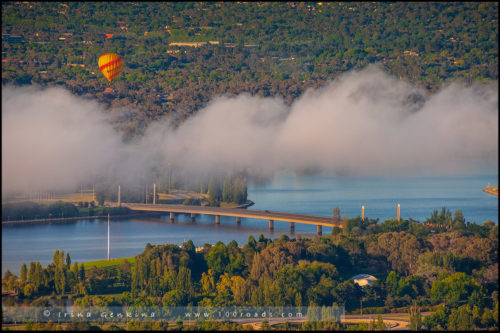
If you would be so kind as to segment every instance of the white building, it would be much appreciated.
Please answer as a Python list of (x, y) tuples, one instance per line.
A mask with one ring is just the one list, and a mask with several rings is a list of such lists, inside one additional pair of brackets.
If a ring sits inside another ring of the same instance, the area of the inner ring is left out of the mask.
[(374, 276), (366, 274), (359, 274), (357, 275), (352, 277), (355, 283), (362, 287), (366, 285), (371, 285), (373, 282), (374, 281), (378, 279), (374, 277)]

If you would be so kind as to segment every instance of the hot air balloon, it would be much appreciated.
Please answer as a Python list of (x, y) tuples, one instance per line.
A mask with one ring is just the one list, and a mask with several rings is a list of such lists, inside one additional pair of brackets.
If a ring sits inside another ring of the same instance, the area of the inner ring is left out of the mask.
[(110, 82), (118, 76), (122, 69), (123, 65), (123, 61), (121, 56), (117, 54), (111, 53), (108, 53), (101, 55), (98, 61), (98, 65), (100, 69), (104, 75)]

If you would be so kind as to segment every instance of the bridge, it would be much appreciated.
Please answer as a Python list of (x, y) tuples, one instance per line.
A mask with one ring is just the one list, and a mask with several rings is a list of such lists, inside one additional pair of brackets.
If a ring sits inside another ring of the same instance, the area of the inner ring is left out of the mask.
[(135, 211), (153, 211), (166, 212), (170, 213), (170, 220), (173, 224), (175, 213), (190, 214), (191, 219), (194, 223), (196, 214), (215, 215), (215, 224), (220, 224), (220, 216), (231, 216), (236, 218), (236, 223), (241, 224), (241, 218), (249, 218), (269, 220), (269, 231), (274, 230), (274, 220), (289, 222), (291, 232), (293, 232), (295, 227), (295, 223), (309, 224), (316, 225), (318, 234), (322, 235), (322, 226), (335, 227), (344, 227), (340, 219), (335, 220), (331, 217), (309, 215), (290, 213), (267, 211), (269, 210), (254, 210), (238, 208), (228, 208), (197, 206), (179, 205), (165, 204), (149, 204), (127, 203), (121, 203), (121, 205)]

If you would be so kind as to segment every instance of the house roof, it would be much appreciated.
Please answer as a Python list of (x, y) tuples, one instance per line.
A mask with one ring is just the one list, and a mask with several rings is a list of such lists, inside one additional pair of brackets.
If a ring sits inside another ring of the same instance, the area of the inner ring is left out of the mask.
[(373, 276), (368, 274), (359, 274), (352, 277), (353, 280), (359, 280), (363, 279), (371, 281), (377, 280), (378, 279)]

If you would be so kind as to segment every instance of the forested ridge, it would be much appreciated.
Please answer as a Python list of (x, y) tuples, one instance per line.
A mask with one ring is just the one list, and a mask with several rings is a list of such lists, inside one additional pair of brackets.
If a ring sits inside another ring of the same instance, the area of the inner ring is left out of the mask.
[[(143, 252), (137, 255), (132, 263), (126, 260), (118, 265), (85, 269), (84, 264), (72, 263), (70, 255), (61, 250), (55, 251), (52, 263), (43, 268), (38, 261), (22, 266), (19, 277), (8, 270), (2, 278), (2, 289), (20, 292), (21, 299), (17, 303), (12, 299), (3, 300), (5, 305), (28, 304), (47, 307), (50, 299), (57, 300), (69, 296), (76, 306), (97, 306), (101, 309), (111, 306), (215, 306), (344, 306), (348, 314), (359, 313), (362, 301), (363, 313), (406, 312), (413, 308), (412, 328), (467, 330), (478, 328), (498, 328), (498, 226), (488, 220), (482, 225), (466, 222), (460, 210), (452, 213), (444, 207), (440, 212), (436, 211), (422, 223), (411, 220), (387, 220), (380, 224), (378, 220), (355, 218), (347, 220), (344, 229), (334, 228), (331, 235), (310, 238), (282, 236), (274, 240), (250, 236), (246, 245), (239, 246), (234, 240), (227, 244), (220, 242), (197, 249), (191, 240), (179, 246), (171, 244), (154, 245), (148, 244)], [(166, 322), (130, 321), (128, 329), (163, 329)], [(353, 281), (352, 276), (361, 273), (371, 273), (378, 278), (370, 285), (361, 287)], [(337, 323), (311, 322), (302, 325), (302, 329), (334, 328), (341, 329), (347, 328)], [(432, 315), (419, 320), (419, 311), (434, 311)], [(218, 323), (215, 328), (235, 329), (239, 327)]]
[[(318, 86), (348, 70), (362, 68), (371, 63), (378, 63), (395, 76), (410, 81), (432, 92), (445, 83), (459, 78), (467, 83), (498, 79), (498, 2), (328, 2), (322, 3), (288, 2), (2, 2), (2, 84), (32, 84), (44, 86), (64, 86), (76, 94), (99, 100), (116, 111), (115, 123), (129, 139), (141, 134), (150, 121), (166, 116), (179, 123), (201, 108), (214, 96), (221, 94), (233, 95), (244, 92), (262, 96), (282, 96), (289, 104), (308, 88)], [(117, 79), (109, 85), (97, 66), (98, 56), (108, 52), (118, 53), (124, 58), (124, 69)], [(112, 92), (104, 92), (108, 86)]]

